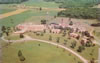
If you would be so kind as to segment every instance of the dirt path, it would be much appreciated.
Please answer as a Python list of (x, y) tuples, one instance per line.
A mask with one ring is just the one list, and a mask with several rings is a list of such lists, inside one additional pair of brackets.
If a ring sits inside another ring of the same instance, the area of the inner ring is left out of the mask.
[(100, 4), (97, 5), (92, 8), (100, 8)]
[(61, 11), (66, 9), (54, 8), (42, 8), (45, 10), (50, 10), (54, 11), (52, 10), (57, 11)]
[[(36, 6), (22, 6), (20, 5), (16, 7), (12, 7), (18, 9), (18, 8), (21, 9), (27, 9), (31, 10), (32, 9), (36, 9), (40, 10), (40, 7)], [(54, 11), (52, 10), (57, 11), (67, 10), (63, 8), (53, 8), (41, 7), (41, 10), (47, 10), (51, 11), (49, 10)]]
[[(80, 61), (81, 59), (84, 63), (88, 63), (88, 61), (83, 57), (74, 51), (69, 48), (66, 47), (62, 45), (58, 44), (54, 42), (43, 40), (31, 38), (30, 36), (25, 35), (25, 38), (18, 40), (10, 40), (10, 42), (17, 43), (15, 42), (19, 42), (31, 40), (35, 41), (33, 40), (38, 41), (45, 43), (46, 43), (57, 46), (63, 48), (68, 51), (70, 52), (79, 58), (80, 58)], [(2, 41), (3, 40), (7, 42), (9, 42), (8, 40), (4, 39), (4, 37), (2, 37)]]
[(0, 19), (1, 19), (14, 15), (19, 14), (23, 12), (27, 11), (27, 9), (18, 9), (18, 10), (10, 12), (3, 14), (0, 15)]

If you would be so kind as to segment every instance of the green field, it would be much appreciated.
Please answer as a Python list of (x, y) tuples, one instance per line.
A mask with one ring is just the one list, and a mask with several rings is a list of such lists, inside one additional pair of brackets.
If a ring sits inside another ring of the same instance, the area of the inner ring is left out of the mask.
[(13, 40), (20, 40), (21, 39), (19, 34), (15, 34), (11, 35), (11, 33), (9, 36), (5, 36), (5, 39), (10, 40), (8, 39)]
[(11, 8), (11, 6), (20, 5), (30, 6), (37, 7), (50, 8), (58, 8), (60, 4), (58, 4), (54, 2), (46, 2), (42, 0), (28, 0), (28, 1), (18, 4), (13, 3), (15, 4), (0, 4), (0, 8)]
[(40, 7), (53, 8), (58, 8), (59, 5), (53, 2), (26, 2), (22, 4), (25, 4), (23, 5), (29, 6)]
[(15, 9), (0, 9), (0, 14), (9, 13), (7, 12), (15, 11)]
[(58, 8), (59, 4), (58, 4), (54, 2), (46, 2), (42, 0), (31, 0), (21, 3), (27, 6), (40, 7), (53, 8)]
[[(43, 11), (35, 10), (28, 10), (30, 11), (26, 11), (22, 13), (12, 16), (10, 16), (6, 18), (0, 20), (0, 26), (4, 25), (7, 26), (15, 26), (20, 23), (24, 22), (28, 19), (32, 17), (41, 16), (48, 16), (46, 13), (48, 12), (46, 11), (48, 10), (41, 10)], [(56, 15), (58, 11), (48, 11), (49, 12), (49, 16), (54, 16), (55, 15)], [(36, 18), (39, 19), (40, 22), (40, 18)], [(34, 18), (33, 21), (35, 21)], [(42, 19), (42, 18), (41, 17), (41, 19)]]
[[(21, 63), (19, 60), (18, 55), (18, 51), (21, 50), (23, 54), (26, 59), (24, 63), (34, 63), (32, 62), (37, 63), (78, 63), (76, 62), (80, 61), (80, 59), (70, 53), (71, 52), (66, 51), (64, 52), (62, 48), (58, 48), (55, 46), (53, 46), (49, 44), (39, 42), (35, 41), (28, 41), (30, 42), (19, 43), (15, 43), (11, 45), (10, 44), (7, 48), (3, 48), (3, 63)], [(39, 43), (40, 45), (41, 46), (38, 45)]]

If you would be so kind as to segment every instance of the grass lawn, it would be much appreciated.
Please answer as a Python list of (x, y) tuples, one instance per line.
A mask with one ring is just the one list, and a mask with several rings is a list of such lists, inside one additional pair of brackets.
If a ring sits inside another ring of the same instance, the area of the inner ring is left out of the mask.
[(42, 0), (31, 0), (21, 3), (27, 6), (29, 6), (40, 7), (53, 8), (58, 8), (59, 4), (52, 2), (46, 2)]
[[(15, 43), (11, 45), (10, 44), (7, 48), (3, 48), (3, 58), (2, 56), (3, 60), (3, 63), (21, 63), (19, 60), (18, 55), (18, 51), (21, 50), (23, 54), (26, 59), (24, 63), (34, 63), (32, 62), (37, 63), (78, 63), (78, 61), (82, 61), (80, 59), (70, 53), (71, 52), (66, 51), (64, 52), (62, 48), (58, 48), (55, 46), (48, 44), (35, 41), (30, 41), (28, 42), (19, 43)], [(40, 45), (41, 46), (38, 45), (39, 43)]]
[(7, 37), (6, 35), (5, 39), (6, 39), (9, 40), (7, 39), (14, 40), (20, 40), (21, 39), (20, 36), (21, 35), (15, 34), (11, 35), (10, 35)]
[[(12, 26), (10, 27), (15, 26), (20, 23), (24, 22), (28, 19), (32, 17), (41, 16), (47, 16), (46, 12), (48, 12), (45, 10), (40, 11), (36, 10), (28, 10), (30, 11), (26, 11), (20, 14), (14, 15), (15, 16), (10, 16), (6, 18), (0, 20), (0, 26), (4, 25), (7, 26)], [(53, 16), (57, 14), (58, 11), (48, 11), (49, 12), (49, 16)], [(39, 19), (39, 18), (38, 17), (38, 19)], [(34, 21), (34, 20), (33, 19), (33, 21)]]
[[(24, 15), (28, 13), (26, 12), (23, 13), (17, 15), (11, 16), (10, 16), (6, 18), (0, 20), (0, 26), (4, 26), (2, 25), (9, 26), (14, 26), (22, 22), (28, 17), (30, 16), (28, 16)], [(13, 23), (12, 24), (12, 22), (13, 22)]]
[[(58, 43), (56, 41), (57, 37), (60, 37), (60, 41), (59, 44), (61, 44), (67, 47), (70, 48), (71, 44), (71, 43), (76, 41), (77, 43), (76, 47), (73, 49), (72, 47), (71, 49), (77, 52), (78, 47), (79, 45), (80, 47), (80, 41), (77, 41), (72, 38), (70, 39), (68, 39), (68, 36), (64, 37), (62, 37), (62, 34), (57, 34), (49, 33), (45, 33), (44, 36), (38, 36), (35, 34), (31, 32), (30, 32), (26, 34), (28, 34), (28, 35), (34, 38), (45, 40), (49, 41), (49, 37), (51, 34), (52, 38), (52, 41)], [(86, 47), (84, 51), (80, 53), (78, 51), (78, 53), (84, 57), (85, 58), (89, 60), (92, 58), (95, 58), (97, 61), (98, 57), (98, 49), (100, 46), (97, 45), (93, 47)], [(63, 44), (65, 43), (64, 40), (67, 40), (66, 44), (67, 43), (66, 45)], [(93, 55), (91, 55), (92, 52)], [(94, 50), (94, 51), (93, 52), (93, 50)]]
[[(100, 46), (97, 45), (93, 47), (86, 47), (84, 51), (82, 53), (78, 53), (87, 59), (89, 60), (90, 59), (95, 58), (93, 59), (98, 60), (98, 53), (99, 55), (98, 50), (100, 47)], [(91, 55), (92, 52), (93, 55)]]
[(0, 14), (9, 13), (7, 12), (15, 11), (15, 9), (0, 9)]
[(28, 0), (28, 1), (20, 3), (21, 4), (0, 4), (0, 8), (3, 8), (1, 7), (6, 8), (11, 8), (11, 6), (19, 5), (23, 5), (30, 6), (37, 7), (50, 8), (58, 8), (60, 4), (58, 4), (54, 2), (46, 2), (42, 0)]

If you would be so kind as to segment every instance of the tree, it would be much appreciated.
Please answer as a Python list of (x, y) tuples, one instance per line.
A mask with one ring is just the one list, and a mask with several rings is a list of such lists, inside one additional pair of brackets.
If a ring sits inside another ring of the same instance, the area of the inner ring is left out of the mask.
[(7, 27), (7, 28), (8, 33), (11, 29), (10, 27)]
[(62, 43), (66, 46), (67, 43), (66, 42)]
[(83, 47), (85, 44), (84, 40), (80, 40), (82, 41), (80, 42)]
[(90, 63), (95, 63), (94, 60), (94, 59), (93, 57), (90, 61)]
[(66, 31), (64, 31), (62, 36), (65, 37), (66, 35)]
[(82, 52), (85, 48), (84, 46), (79, 46), (77, 50), (78, 52)]
[(56, 42), (59, 43), (60, 39), (60, 37), (57, 37), (57, 38)]
[(88, 41), (89, 42), (86, 42), (85, 46), (88, 47), (89, 47), (93, 44), (92, 43)]
[(86, 37), (90, 37), (90, 33), (87, 31), (85, 31), (84, 34)]
[(25, 58), (22, 53), (20, 49), (18, 52), (18, 56), (20, 61), (25, 61)]
[(3, 33), (0, 33), (0, 37), (4, 36), (3, 35)]
[(3, 25), (1, 29), (4, 34), (6, 31), (6, 27), (4, 26)]
[(39, 10), (41, 11), (42, 10), (41, 6)]
[(80, 39), (80, 35), (79, 34), (76, 38), (78, 41)]
[(44, 29), (43, 32), (46, 33), (46, 29)]
[(51, 42), (52, 40), (52, 36), (50, 34), (49, 39)]
[(41, 24), (45, 25), (47, 20), (41, 20)]
[(22, 53), (20, 49), (18, 52), (18, 56), (22, 56)]
[(54, 18), (58, 17), (56, 16), (55, 14)]
[(41, 32), (41, 36), (44, 36), (43, 32), (42, 34)]
[(76, 42), (72, 42), (70, 47), (73, 48), (75, 48), (76, 44)]
[(83, 63), (79, 61), (78, 61), (78, 63)]
[(40, 46), (40, 44), (37, 45)]
[(20, 34), (20, 38), (24, 38), (24, 35), (22, 34)]
[(6, 35), (9, 36), (9, 32), (7, 30)]
[(64, 40), (64, 42), (67, 42), (67, 40)]
[(73, 25), (73, 23), (74, 22), (70, 21), (69, 25)]

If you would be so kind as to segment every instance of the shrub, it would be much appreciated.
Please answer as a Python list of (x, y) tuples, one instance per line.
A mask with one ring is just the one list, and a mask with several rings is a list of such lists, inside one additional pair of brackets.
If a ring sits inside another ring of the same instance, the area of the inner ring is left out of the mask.
[(25, 57), (23, 56), (21, 50), (18, 51), (18, 56), (20, 61), (25, 61)]

